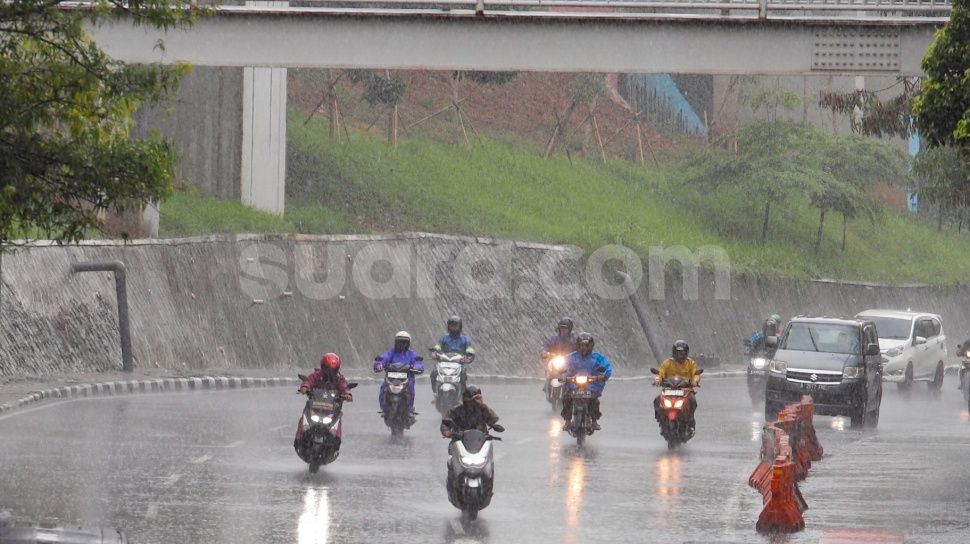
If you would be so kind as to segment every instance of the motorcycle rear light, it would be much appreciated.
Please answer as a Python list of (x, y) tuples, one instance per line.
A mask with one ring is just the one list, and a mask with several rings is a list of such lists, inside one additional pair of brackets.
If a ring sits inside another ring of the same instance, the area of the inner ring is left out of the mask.
[(678, 415), (677, 411), (672, 410), (667, 413), (668, 420), (672, 421), (676, 419)]

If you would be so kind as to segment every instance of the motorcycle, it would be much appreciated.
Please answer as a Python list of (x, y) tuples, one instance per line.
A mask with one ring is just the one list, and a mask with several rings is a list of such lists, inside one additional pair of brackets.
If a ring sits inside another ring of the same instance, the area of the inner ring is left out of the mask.
[(458, 353), (441, 353), (436, 364), (436, 393), (435, 402), (436, 408), (441, 415), (446, 415), (450, 409), (459, 404), (464, 388), (463, 384), (465, 375), (464, 364), (462, 363), (463, 355)]
[(970, 409), (970, 346), (958, 345), (957, 348), (957, 355), (963, 358), (958, 372), (958, 376), (960, 384), (959, 387), (962, 391), (964, 400), (964, 403), (968, 405), (968, 409)]
[(553, 354), (546, 354), (546, 378), (543, 390), (545, 394), (546, 400), (550, 403), (552, 412), (557, 413), (561, 410), (564, 391), (563, 383), (558, 378), (565, 367), (565, 355)]
[[(306, 392), (307, 399), (302, 418), (302, 434), (295, 450), (300, 459), (309, 464), (309, 472), (313, 474), (317, 473), (321, 465), (329, 464), (337, 459), (342, 439), (342, 406), (344, 401), (337, 390), (315, 388)], [(352, 389), (357, 387), (357, 383), (352, 382), (347, 385)], [(301, 381), (306, 381), (306, 376), (298, 375)]]
[(600, 366), (596, 369), (597, 374), (593, 376), (578, 374), (574, 376), (564, 376), (558, 379), (564, 383), (571, 383), (578, 387), (574, 390), (565, 391), (563, 395), (568, 395), (572, 401), (572, 412), (567, 432), (577, 440), (577, 445), (582, 446), (586, 437), (593, 434), (593, 416), (591, 408), (592, 401), (598, 397), (598, 393), (588, 389), (589, 385), (603, 379), (604, 367)]
[(765, 401), (765, 391), (768, 369), (768, 364), (771, 358), (769, 354), (760, 350), (753, 351), (750, 339), (744, 339), (745, 355), (748, 360), (746, 367), (746, 377), (748, 392), (750, 398), (753, 405), (757, 405)]
[[(385, 378), (384, 380), (387, 385), (384, 395), (384, 409), (381, 414), (386, 426), (390, 428), (392, 437), (402, 436), (405, 429), (409, 429), (415, 422), (416, 413), (409, 413), (408, 409), (410, 402), (408, 384), (411, 367), (407, 363), (393, 362), (384, 367)], [(377, 357), (374, 361), (382, 361), (382, 357)]]
[[(674, 376), (661, 381), (662, 390), (659, 396), (661, 413), (666, 416), (659, 421), (661, 435), (666, 439), (670, 451), (680, 444), (684, 444), (694, 436), (694, 430), (689, 426), (690, 418), (689, 410), (694, 392), (691, 381), (679, 376)], [(651, 367), (652, 374), (658, 374), (659, 370)], [(703, 369), (698, 369), (697, 374), (703, 374)]]
[[(448, 494), (449, 502), (473, 520), (477, 518), (478, 512), (488, 506), (493, 494), (494, 470), (494, 460), (491, 442), (500, 438), (475, 428), (463, 431), (453, 431), (449, 448), (450, 455), (447, 465), (446, 489)], [(498, 424), (490, 427), (496, 432), (504, 432), (504, 427)], [(454, 429), (456, 425), (447, 418), (442, 423)]]

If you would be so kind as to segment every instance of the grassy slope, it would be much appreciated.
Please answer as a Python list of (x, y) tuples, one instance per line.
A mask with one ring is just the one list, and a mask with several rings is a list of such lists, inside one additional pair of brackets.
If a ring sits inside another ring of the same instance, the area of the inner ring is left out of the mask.
[(650, 247), (682, 245), (693, 251), (708, 244), (724, 249), (737, 272), (804, 278), (817, 277), (878, 282), (952, 284), (970, 281), (970, 262), (955, 257), (970, 251), (970, 236), (951, 230), (937, 233), (934, 225), (907, 212), (887, 208), (875, 225), (861, 219), (848, 222), (846, 252), (841, 252), (842, 216), (828, 214), (820, 254), (811, 251), (819, 213), (794, 195), (783, 205), (773, 206), (771, 235), (767, 244), (759, 244), (763, 203), (738, 193), (698, 194), (682, 184), (685, 175), (673, 160), (662, 167), (640, 166), (614, 158), (608, 163), (560, 155), (548, 160), (541, 159), (541, 150), (490, 140), (469, 150), (418, 138), (402, 139), (394, 149), (380, 137), (354, 133), (341, 144), (328, 139), (326, 120), (303, 125), (304, 116), (294, 111), (289, 121), (288, 196), (286, 217), (276, 218), (227, 202), (181, 196), (163, 205), (162, 236), (200, 235), (215, 232), (276, 232), (343, 233), (394, 231), (425, 231), (577, 245), (589, 251), (606, 244), (622, 244), (646, 256)]

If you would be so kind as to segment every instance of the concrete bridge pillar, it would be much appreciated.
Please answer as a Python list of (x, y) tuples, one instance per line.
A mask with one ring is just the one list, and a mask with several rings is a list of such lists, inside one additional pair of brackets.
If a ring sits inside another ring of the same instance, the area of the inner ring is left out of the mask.
[(271, 213), (283, 215), (285, 202), (285, 185), (287, 74), (287, 68), (244, 68), (242, 98), (242, 140), (240, 193), (243, 204)]

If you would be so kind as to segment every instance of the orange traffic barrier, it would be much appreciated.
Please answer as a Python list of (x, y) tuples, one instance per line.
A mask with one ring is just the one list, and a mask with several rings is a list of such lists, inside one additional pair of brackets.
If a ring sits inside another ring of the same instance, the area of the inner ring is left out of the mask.
[(780, 456), (776, 461), (772, 472), (771, 489), (770, 494), (766, 499), (765, 506), (758, 520), (756, 527), (759, 532), (796, 532), (804, 529), (804, 520), (794, 492), (796, 488), (792, 473), (793, 463), (787, 462)]

